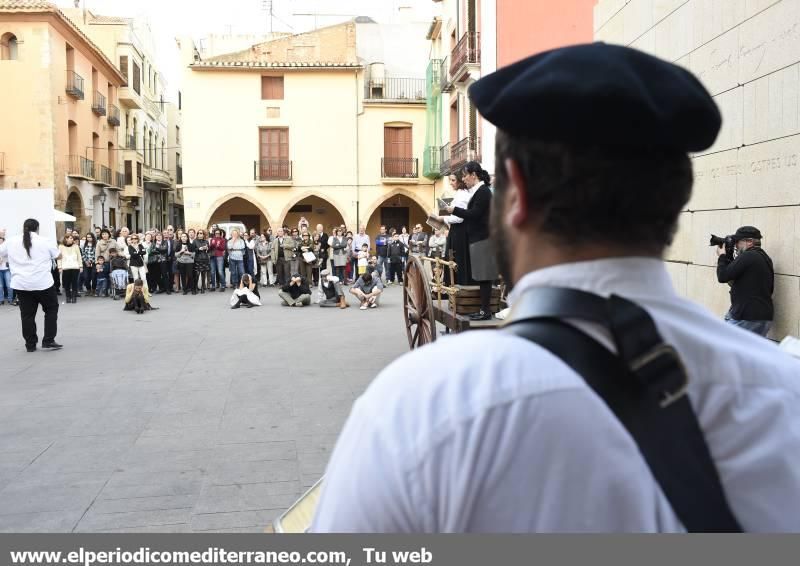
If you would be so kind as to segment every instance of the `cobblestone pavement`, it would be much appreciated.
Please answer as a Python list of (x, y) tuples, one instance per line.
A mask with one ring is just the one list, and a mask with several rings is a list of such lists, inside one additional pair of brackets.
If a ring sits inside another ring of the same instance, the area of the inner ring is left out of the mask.
[[(141, 315), (122, 311), (122, 302), (87, 297), (60, 307), (58, 341), (66, 346), (60, 351), (25, 352), (16, 307), (0, 307), (0, 531), (73, 532), (123, 532), (261, 531), (321, 476), (336, 438), (353, 402), (383, 366), (408, 350), (401, 312), (402, 292), (396, 286), (386, 291), (381, 308), (371, 310), (280, 307), (272, 289), (264, 289), (264, 308), (229, 310), (228, 294), (156, 296), (153, 303), (161, 309)], [(36, 318), (41, 333), (42, 313)]]

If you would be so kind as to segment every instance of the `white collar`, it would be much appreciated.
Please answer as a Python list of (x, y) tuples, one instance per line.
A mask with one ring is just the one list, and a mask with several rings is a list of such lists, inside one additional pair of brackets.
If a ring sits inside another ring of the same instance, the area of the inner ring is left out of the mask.
[(536, 287), (566, 287), (590, 292), (607, 297), (613, 293), (632, 299), (670, 298), (676, 295), (671, 279), (661, 259), (642, 257), (621, 257), (562, 264), (530, 272), (522, 277), (509, 295), (508, 300), (511, 305), (525, 290)]

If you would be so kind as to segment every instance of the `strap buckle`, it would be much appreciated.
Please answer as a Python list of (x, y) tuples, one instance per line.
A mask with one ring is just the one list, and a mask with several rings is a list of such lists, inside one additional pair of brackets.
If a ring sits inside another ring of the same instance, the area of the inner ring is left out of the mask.
[(659, 404), (661, 408), (666, 408), (682, 398), (687, 394), (688, 384), (688, 376), (684, 365), (676, 350), (670, 344), (660, 343), (648, 351), (632, 360), (628, 366), (640, 379), (646, 388), (658, 387), (661, 391)]

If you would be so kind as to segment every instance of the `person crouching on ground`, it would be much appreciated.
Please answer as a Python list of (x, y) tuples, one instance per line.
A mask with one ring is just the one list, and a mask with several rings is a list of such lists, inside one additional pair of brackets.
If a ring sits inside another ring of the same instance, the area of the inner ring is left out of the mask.
[(232, 309), (237, 309), (243, 306), (247, 308), (251, 308), (255, 306), (261, 306), (260, 298), (260, 294), (257, 286), (251, 275), (247, 274), (243, 274), (240, 280), (239, 287), (235, 289), (231, 297), (230, 302)]
[(383, 286), (379, 277), (368, 272), (361, 276), (356, 282), (350, 290), (350, 293), (357, 297), (361, 303), (360, 310), (365, 310), (368, 308), (377, 308), (379, 297), (383, 290)]
[(321, 292), (324, 297), (320, 303), (320, 307), (338, 307), (342, 309), (349, 307), (344, 294), (339, 277), (330, 274), (329, 269), (323, 269), (320, 273), (320, 280), (319, 287)]
[(150, 310), (153, 308), (150, 303), (150, 294), (149, 290), (144, 284), (143, 279), (136, 279), (133, 283), (129, 284), (126, 289), (124, 311), (134, 311), (138, 314), (142, 314), (146, 310)]
[(299, 273), (294, 273), (291, 278), (288, 284), (284, 286), (278, 294), (284, 306), (294, 306), (301, 307), (311, 304), (311, 292), (308, 285), (307, 280), (301, 277)]
[(109, 250), (110, 256), (110, 263), (111, 279), (113, 282), (113, 300), (118, 300), (122, 295), (122, 291), (127, 288), (128, 282), (128, 267), (127, 260), (118, 253), (117, 248), (112, 248)]

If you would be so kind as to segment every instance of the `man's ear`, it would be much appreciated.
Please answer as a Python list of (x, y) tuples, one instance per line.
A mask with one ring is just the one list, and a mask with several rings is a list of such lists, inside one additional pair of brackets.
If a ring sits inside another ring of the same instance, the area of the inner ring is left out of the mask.
[(509, 225), (518, 228), (526, 224), (529, 220), (530, 213), (528, 207), (528, 202), (526, 182), (519, 166), (513, 159), (509, 158), (505, 160), (504, 164), (508, 181), (508, 185), (505, 190), (505, 208), (504, 206), (505, 219)]

